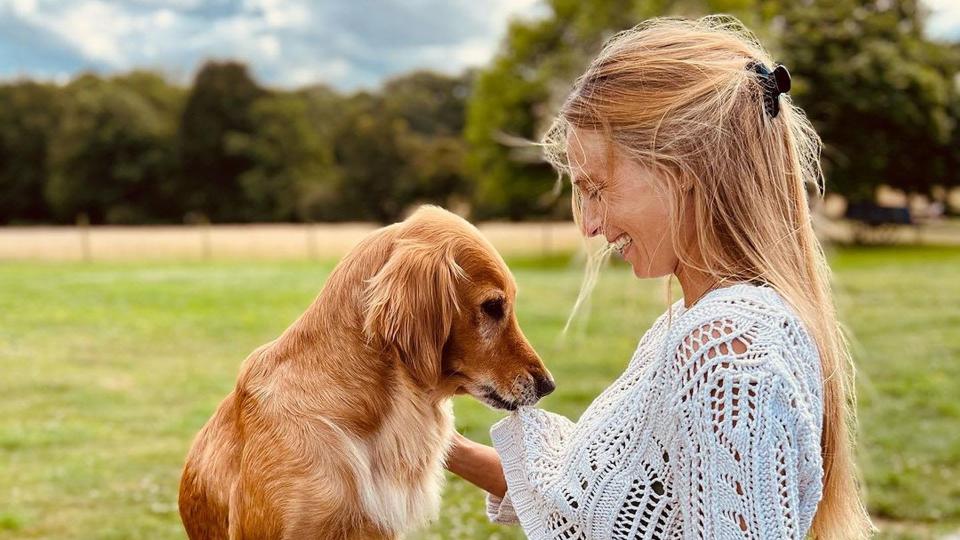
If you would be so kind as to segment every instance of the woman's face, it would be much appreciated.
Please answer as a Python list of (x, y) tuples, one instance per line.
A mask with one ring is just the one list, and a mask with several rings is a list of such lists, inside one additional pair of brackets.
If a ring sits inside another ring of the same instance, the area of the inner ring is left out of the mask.
[(668, 201), (665, 193), (661, 193), (652, 171), (631, 159), (619, 156), (616, 151), (610, 152), (603, 136), (596, 131), (572, 129), (567, 140), (567, 154), (572, 172), (572, 180), (582, 194), (582, 215), (581, 232), (588, 237), (602, 235), (610, 243), (620, 247), (617, 251), (631, 265), (635, 275), (642, 278), (663, 276), (675, 272), (678, 261), (668, 226)]

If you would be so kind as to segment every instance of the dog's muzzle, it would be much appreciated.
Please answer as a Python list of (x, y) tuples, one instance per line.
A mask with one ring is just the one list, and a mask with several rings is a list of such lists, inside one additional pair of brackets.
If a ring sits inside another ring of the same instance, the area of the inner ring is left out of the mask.
[(478, 399), (494, 408), (511, 411), (515, 410), (521, 406), (528, 406), (536, 404), (540, 399), (554, 391), (556, 386), (552, 378), (544, 374), (527, 374), (516, 379), (509, 392), (502, 392), (492, 385), (481, 385), (479, 394), (475, 394)]

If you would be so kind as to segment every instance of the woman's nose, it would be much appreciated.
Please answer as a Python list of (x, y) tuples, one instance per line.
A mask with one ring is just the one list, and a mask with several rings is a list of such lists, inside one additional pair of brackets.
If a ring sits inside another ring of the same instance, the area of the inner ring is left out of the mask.
[(591, 204), (584, 205), (582, 216), (582, 233), (585, 237), (590, 238), (602, 234), (602, 225), (600, 217)]

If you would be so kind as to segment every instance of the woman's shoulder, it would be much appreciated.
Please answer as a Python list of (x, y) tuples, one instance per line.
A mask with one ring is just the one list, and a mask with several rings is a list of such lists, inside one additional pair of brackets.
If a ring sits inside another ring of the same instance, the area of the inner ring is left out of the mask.
[(683, 361), (704, 354), (696, 352), (703, 348), (730, 352), (739, 357), (747, 352), (782, 353), (792, 357), (818, 358), (816, 347), (804, 323), (790, 304), (775, 288), (766, 284), (738, 283), (711, 290), (692, 306), (686, 309), (681, 300), (672, 307), (672, 321), (667, 341), (669, 351), (678, 356), (678, 360)]
[(690, 396), (697, 387), (705, 392), (697, 402), (707, 404), (714, 392), (721, 395), (728, 385), (766, 385), (777, 388), (808, 412), (813, 426), (819, 428), (819, 420), (822, 409), (822, 379), (819, 353), (814, 340), (792, 305), (773, 286), (748, 283), (739, 283), (710, 291), (688, 309), (678, 304), (669, 336), (666, 352), (676, 390), (681, 397)]
[(800, 318), (786, 299), (771, 285), (743, 282), (710, 290), (691, 307), (684, 307), (682, 299), (676, 302), (671, 309), (673, 322), (670, 334), (681, 335), (706, 324), (719, 324), (732, 327), (745, 326), (772, 328), (780, 328), (786, 323), (801, 323)]

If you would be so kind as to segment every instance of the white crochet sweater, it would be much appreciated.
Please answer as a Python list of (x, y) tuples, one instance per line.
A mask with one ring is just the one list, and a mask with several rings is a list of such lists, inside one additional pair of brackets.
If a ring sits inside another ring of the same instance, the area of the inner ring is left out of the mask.
[(520, 523), (528, 537), (535, 540), (610, 539), (804, 539), (821, 495), (822, 469), (820, 446), (822, 415), (822, 386), (818, 349), (792, 308), (772, 288), (743, 283), (712, 290), (687, 310), (679, 301), (658, 319), (641, 340), (625, 372), (591, 404), (577, 423), (550, 412), (524, 407), (494, 425), (490, 433), (502, 460), (509, 491), (503, 500), (488, 495), (487, 508), (490, 519), (500, 523)]

